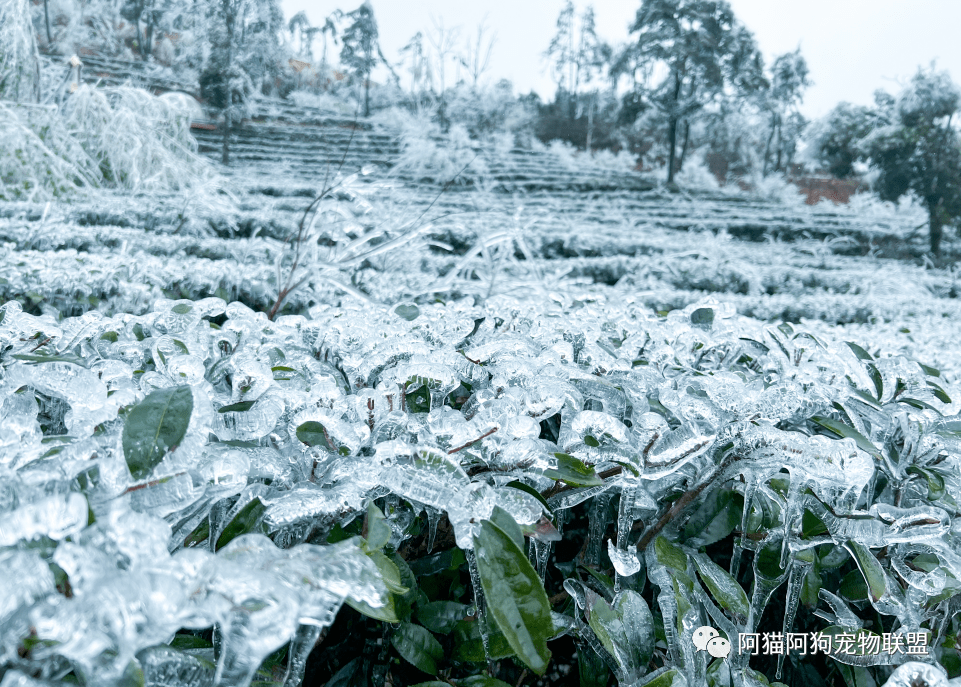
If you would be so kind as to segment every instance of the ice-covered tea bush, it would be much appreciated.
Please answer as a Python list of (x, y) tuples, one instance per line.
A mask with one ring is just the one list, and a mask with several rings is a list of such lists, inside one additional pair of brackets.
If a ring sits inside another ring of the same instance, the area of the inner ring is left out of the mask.
[[(660, 316), (628, 299), (534, 303), (498, 296), (477, 307), (472, 301), (355, 309), (314, 306), (308, 316), (282, 316), (275, 320), (223, 299), (157, 301), (145, 316), (88, 314), (62, 320), (25, 314), (15, 301), (0, 308), (0, 566), (7, 584), (0, 585), (0, 664), (7, 684), (184, 685), (310, 684), (533, 684), (536, 676), (588, 685), (760, 685), (780, 679), (816, 684), (914, 684), (943, 685), (961, 670), (956, 644), (961, 570), (955, 518), (961, 496), (958, 391), (929, 366), (738, 316), (711, 300)], [(694, 631), (709, 624), (737, 646), (739, 632), (847, 633), (861, 639), (924, 633), (927, 655), (854, 652), (778, 659), (734, 651), (725, 659), (694, 649)]]

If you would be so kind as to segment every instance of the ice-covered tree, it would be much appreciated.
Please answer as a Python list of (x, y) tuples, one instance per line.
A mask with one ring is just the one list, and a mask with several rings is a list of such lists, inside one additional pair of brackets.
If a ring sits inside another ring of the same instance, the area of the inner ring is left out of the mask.
[(37, 102), (40, 98), (40, 85), (39, 54), (30, 16), (30, 7), (27, 0), (0, 0), (0, 99)]
[(341, 38), (342, 42), (341, 61), (350, 72), (353, 79), (362, 83), (364, 91), (364, 116), (370, 116), (370, 88), (372, 71), (380, 63), (389, 66), (382, 53), (379, 43), (379, 32), (373, 9), (369, 2), (364, 2), (359, 8), (345, 15), (350, 24), (344, 29)]
[(483, 21), (477, 27), (474, 35), (466, 40), (458, 59), (460, 63), (466, 70), (471, 81), (472, 88), (477, 89), (481, 77), (489, 70), (492, 51), (497, 39), (496, 33), (489, 30)]
[(605, 73), (609, 68), (613, 54), (613, 48), (597, 35), (594, 7), (589, 5), (582, 14), (577, 54), (579, 79), (584, 91), (575, 94), (578, 104), (578, 112), (586, 110), (588, 121), (587, 125), (586, 150), (591, 151), (593, 146), (594, 120), (600, 87), (604, 82)]
[(874, 188), (882, 200), (894, 201), (911, 192), (921, 201), (929, 213), (930, 249), (935, 255), (939, 254), (944, 226), (961, 220), (961, 141), (953, 120), (961, 108), (961, 91), (945, 71), (919, 70), (888, 112), (879, 114), (884, 124), (871, 131), (859, 144), (859, 153), (880, 172)]
[[(642, 71), (645, 77), (637, 82), (644, 99), (656, 107), (666, 122), (668, 135), (668, 183), (672, 182), (683, 161), (689, 145), (692, 120), (710, 103), (717, 101), (726, 94), (753, 92), (764, 86), (762, 61), (751, 32), (737, 20), (729, 4), (724, 0), (643, 0), (631, 29), (634, 41), (629, 54), (629, 72)], [(677, 153), (679, 132), (683, 137), (679, 159)]]
[(224, 117), (222, 148), (222, 162), (229, 165), (229, 138), (233, 121), (242, 118), (247, 98), (252, 90), (249, 75), (244, 72), (239, 59), (241, 31), (240, 21), (249, 5), (249, 0), (215, 0), (209, 5), (211, 23), (210, 42), (210, 58), (200, 79), (201, 96), (211, 105), (222, 112)]
[(853, 175), (855, 162), (866, 162), (878, 173), (873, 188), (882, 200), (895, 201), (908, 194), (914, 195), (928, 210), (930, 247), (932, 253), (939, 254), (945, 225), (956, 224), (961, 220), (961, 142), (955, 119), (961, 108), (961, 91), (946, 72), (921, 68), (897, 97), (878, 91), (873, 108), (841, 103), (826, 117), (813, 125), (807, 135), (815, 159), (837, 178)]
[(772, 154), (774, 158), (773, 171), (780, 171), (784, 162), (792, 158), (804, 121), (797, 109), (803, 99), (803, 91), (811, 85), (808, 68), (799, 48), (793, 52), (777, 56), (770, 69), (769, 87), (764, 90), (763, 98), (764, 108), (769, 118), (769, 132), (763, 155), (763, 174), (769, 172)]
[(843, 102), (835, 106), (827, 116), (813, 123), (806, 133), (806, 137), (813, 150), (813, 156), (822, 167), (835, 177), (841, 179), (851, 176), (854, 172), (854, 165), (858, 158), (857, 142), (867, 135), (875, 126), (875, 114), (871, 108)]
[(569, 96), (576, 91), (578, 75), (577, 41), (575, 23), (575, 8), (572, 0), (567, 0), (558, 17), (556, 25), (557, 30), (545, 54), (549, 61), (552, 75), (558, 86), (559, 94), (565, 94)]

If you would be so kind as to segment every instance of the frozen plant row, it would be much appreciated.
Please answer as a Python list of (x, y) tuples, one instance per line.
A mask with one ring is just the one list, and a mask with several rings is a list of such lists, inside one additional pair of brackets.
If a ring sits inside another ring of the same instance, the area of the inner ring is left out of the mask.
[[(482, 307), (468, 299), (446, 305), (349, 308), (314, 306), (308, 316), (267, 317), (219, 298), (154, 301), (144, 315), (87, 313), (76, 318), (35, 317), (9, 301), (0, 311), (0, 554), (10, 575), (26, 582), (0, 595), (0, 661), (24, 674), (55, 681), (72, 674), (88, 685), (118, 685), (138, 673), (147, 683), (247, 685), (269, 655), (289, 643), (281, 678), (262, 672), (257, 679), (299, 683), (309, 651), (345, 604), (403, 634), (394, 647), (422, 670), (441, 668), (408, 651), (403, 636), (453, 641), (455, 659), (442, 669), (463, 672), (477, 657), (463, 633), (445, 639), (442, 626), (415, 624), (428, 602), (399, 552), (417, 536), (424, 519), (431, 546), (444, 519), (470, 570), (481, 658), (509, 655), (541, 674), (550, 659), (549, 641), (567, 634), (612, 669), (621, 685), (639, 685), (670, 672), (671, 685), (724, 684), (759, 685), (745, 655), (710, 664), (693, 652), (692, 632), (713, 623), (729, 636), (753, 631), (773, 591), (786, 583), (790, 631), (801, 596), (816, 606), (821, 577), (849, 559), (863, 577), (867, 596), (820, 594), (835, 626), (862, 629), (856, 610), (868, 605), (901, 632), (930, 632), (934, 648), (956, 627), (952, 600), (961, 588), (961, 559), (953, 520), (961, 497), (961, 398), (937, 371), (901, 357), (875, 357), (860, 347), (740, 317), (709, 300), (660, 317), (627, 299), (563, 302), (551, 305), (492, 296)], [(568, 575), (562, 585), (574, 602), (552, 612), (544, 585), (567, 516), (586, 507), (590, 523), (583, 561), (596, 569), (613, 566), (613, 587)], [(734, 536), (730, 571), (710, 561), (702, 547)], [(535, 575), (520, 588), (497, 572), (503, 565)], [(744, 591), (738, 561), (750, 560), (754, 582)], [(194, 633), (215, 626), (212, 649)], [(859, 668), (879, 663), (860, 654), (848, 661)], [(692, 520), (675, 518), (684, 504), (694, 504)], [(655, 651), (666, 669), (650, 674)], [(659, 591), (642, 595), (644, 575)], [(656, 641), (653, 611), (664, 628)]]

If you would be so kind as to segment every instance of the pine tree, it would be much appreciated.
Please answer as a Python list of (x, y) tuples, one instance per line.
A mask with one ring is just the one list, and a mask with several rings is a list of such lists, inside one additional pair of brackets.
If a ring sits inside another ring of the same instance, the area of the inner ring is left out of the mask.
[(577, 88), (578, 70), (577, 45), (575, 23), (575, 9), (572, 0), (567, 0), (557, 19), (557, 31), (550, 44), (545, 55), (550, 61), (553, 78), (558, 85), (558, 100), (567, 103), (570, 118), (574, 119), (574, 94)]
[(370, 89), (371, 73), (380, 61), (387, 63), (382, 54), (378, 41), (378, 28), (372, 7), (369, 2), (364, 2), (361, 6), (346, 15), (347, 19), (351, 22), (344, 31), (341, 38), (342, 42), (341, 61), (352, 73), (353, 78), (363, 82), (364, 92), (364, 108), (365, 118), (370, 116)]

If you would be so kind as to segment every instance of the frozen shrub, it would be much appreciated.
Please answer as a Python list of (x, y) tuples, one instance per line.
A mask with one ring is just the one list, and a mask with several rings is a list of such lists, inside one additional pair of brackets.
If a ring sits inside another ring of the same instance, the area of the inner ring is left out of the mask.
[(1, 0), (0, 5), (0, 100), (39, 102), (40, 98), (40, 73), (39, 56), (30, 15), (30, 7), (27, 0)]
[(62, 109), (0, 102), (0, 108), (8, 124), (0, 136), (0, 198), (41, 201), (66, 195), (79, 189), (106, 185), (135, 191), (184, 189), (197, 180), (208, 164), (196, 154), (196, 143), (189, 131), (189, 114), (165, 100), (138, 89), (127, 87), (100, 89), (85, 85), (71, 95)]
[[(624, 297), (527, 300), (498, 295), (485, 301), (311, 309), (309, 316), (267, 317), (219, 298), (156, 300), (144, 316), (31, 317), (12, 301), (0, 308), (0, 477), (0, 565), (21, 583), (0, 591), (0, 662), (16, 685), (40, 676), (98, 684), (204, 684), (300, 683), (307, 671), (320, 683), (416, 685), (436, 677), (460, 685), (564, 672), (572, 667), (596, 684), (754, 687), (808, 675), (857, 675), (868, 684), (945, 686), (958, 665), (952, 638), (961, 630), (955, 609), (961, 569), (952, 522), (961, 499), (961, 391), (936, 369), (794, 327), (755, 322), (710, 299), (660, 316)], [(794, 649), (765, 655), (740, 637), (795, 637)], [(706, 632), (729, 644), (730, 652), (697, 650)]]
[(82, 86), (67, 102), (64, 108), (64, 123), (67, 129), (81, 144), (90, 156), (96, 160), (107, 183), (133, 190), (183, 189), (207, 165), (196, 153), (196, 142), (191, 135), (189, 114), (166, 100), (154, 96), (143, 90), (129, 87), (106, 89)]
[(446, 133), (442, 133), (440, 126), (432, 121), (395, 110), (392, 118), (402, 124), (401, 140), (402, 152), (392, 168), (392, 173), (419, 181), (426, 180), (444, 184), (449, 182), (455, 184), (484, 186), (488, 181), (488, 167), (481, 153), (482, 143), (471, 138), (466, 128), (460, 125), (452, 125)]

